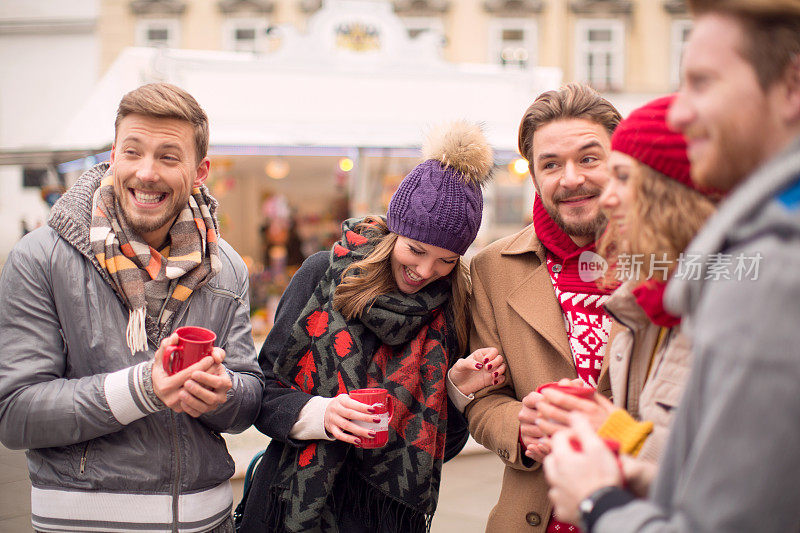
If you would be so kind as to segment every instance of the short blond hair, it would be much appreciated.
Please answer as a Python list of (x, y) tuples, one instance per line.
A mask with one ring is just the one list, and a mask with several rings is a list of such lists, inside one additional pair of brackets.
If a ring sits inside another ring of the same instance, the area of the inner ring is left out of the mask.
[(526, 111), (520, 124), (518, 138), (518, 145), (519, 153), (530, 163), (532, 159), (533, 138), (536, 131), (547, 124), (554, 121), (572, 119), (584, 119), (599, 124), (607, 130), (610, 136), (616, 128), (621, 119), (621, 115), (615, 107), (592, 88), (584, 84), (570, 83), (560, 89), (548, 91), (539, 95)]
[(207, 155), (209, 140), (209, 128), (207, 116), (196, 100), (186, 91), (174, 85), (165, 83), (151, 83), (140, 87), (124, 95), (118, 107), (115, 123), (115, 139), (122, 119), (131, 114), (137, 114), (157, 118), (163, 118), (183, 120), (188, 122), (193, 126), (197, 162), (203, 160)]

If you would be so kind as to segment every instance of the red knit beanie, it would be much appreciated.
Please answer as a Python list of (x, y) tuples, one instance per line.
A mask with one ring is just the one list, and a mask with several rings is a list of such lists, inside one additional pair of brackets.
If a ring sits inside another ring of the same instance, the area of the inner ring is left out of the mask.
[(672, 94), (652, 101), (632, 111), (629, 116), (620, 122), (612, 137), (612, 150), (620, 151), (661, 173), (689, 187), (698, 190), (690, 178), (690, 163), (688, 159), (686, 142), (683, 135), (670, 129), (666, 123), (666, 119), (669, 108), (676, 95)]

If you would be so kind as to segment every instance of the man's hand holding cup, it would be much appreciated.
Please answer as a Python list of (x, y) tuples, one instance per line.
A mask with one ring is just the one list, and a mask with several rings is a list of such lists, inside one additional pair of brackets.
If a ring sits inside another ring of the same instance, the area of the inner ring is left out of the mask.
[(169, 337), (163, 340), (155, 355), (152, 371), (152, 377), (154, 392), (165, 405), (174, 411), (180, 413), (184, 412), (195, 418), (212, 411), (227, 400), (227, 393), (232, 387), (232, 383), (223, 363), (226, 354), (224, 350), (213, 346), (216, 335), (207, 329), (194, 328), (180, 328)]

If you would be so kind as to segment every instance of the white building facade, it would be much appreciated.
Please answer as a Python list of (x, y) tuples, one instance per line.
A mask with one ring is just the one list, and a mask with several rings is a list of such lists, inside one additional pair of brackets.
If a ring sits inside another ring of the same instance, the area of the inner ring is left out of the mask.
[(98, 0), (3, 0), (0, 4), (0, 265), (23, 232), (23, 228), (32, 229), (46, 222), (48, 207), (42, 197), (42, 185), (58, 185), (62, 178), (58, 175), (57, 164), (71, 156), (60, 157), (51, 151), (51, 141), (81, 106), (97, 80), (99, 69), (99, 44), (96, 35)]

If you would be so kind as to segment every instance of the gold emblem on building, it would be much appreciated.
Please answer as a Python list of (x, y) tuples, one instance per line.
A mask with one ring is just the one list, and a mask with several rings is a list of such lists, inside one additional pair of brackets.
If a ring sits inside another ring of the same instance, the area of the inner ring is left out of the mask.
[(336, 47), (357, 52), (365, 52), (379, 50), (381, 46), (380, 39), (380, 31), (374, 26), (359, 22), (343, 23), (336, 27)]

